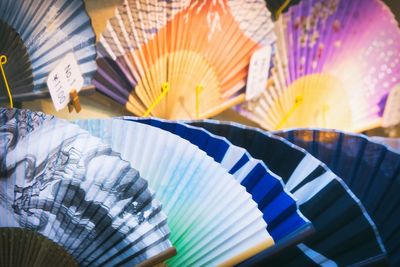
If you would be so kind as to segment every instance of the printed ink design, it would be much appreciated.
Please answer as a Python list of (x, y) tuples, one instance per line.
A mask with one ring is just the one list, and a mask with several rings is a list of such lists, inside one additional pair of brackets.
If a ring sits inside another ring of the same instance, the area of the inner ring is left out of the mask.
[[(161, 204), (153, 198), (153, 194), (148, 188), (147, 183), (129, 163), (121, 158), (120, 154), (112, 151), (110, 147), (77, 126), (62, 120), (58, 120), (40, 113), (12, 110), (1, 110), (2, 122), (6, 122), (0, 129), (0, 146), (7, 152), (1, 157), (0, 182), (0, 213), (6, 215), (0, 219), (0, 227), (14, 227), (31, 229), (38, 232), (62, 246), (82, 265), (117, 263), (131, 257), (132, 263), (137, 264), (171, 246), (168, 240), (169, 233), (165, 215), (161, 213)], [(117, 257), (114, 247), (126, 253)], [(147, 247), (152, 246), (147, 254)], [(157, 247), (153, 247), (158, 244), (164, 244)]]

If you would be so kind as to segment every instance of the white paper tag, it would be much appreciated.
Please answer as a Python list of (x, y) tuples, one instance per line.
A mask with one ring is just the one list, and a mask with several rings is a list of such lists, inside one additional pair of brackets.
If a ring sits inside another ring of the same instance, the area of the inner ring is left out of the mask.
[(267, 84), (272, 50), (271, 46), (265, 46), (255, 52), (252, 56), (250, 61), (247, 81), (246, 90), (246, 100), (250, 100), (260, 95), (264, 91)]
[(400, 84), (399, 84), (390, 92), (386, 103), (384, 112), (382, 126), (384, 127), (388, 127), (396, 125), (400, 123)]
[(73, 88), (79, 92), (83, 85), (84, 80), (76, 60), (73, 53), (68, 53), (60, 62), (53, 71), (51, 71), (48, 77), (47, 83), (54, 106), (57, 111), (63, 109), (70, 101), (70, 97), (69, 93)]

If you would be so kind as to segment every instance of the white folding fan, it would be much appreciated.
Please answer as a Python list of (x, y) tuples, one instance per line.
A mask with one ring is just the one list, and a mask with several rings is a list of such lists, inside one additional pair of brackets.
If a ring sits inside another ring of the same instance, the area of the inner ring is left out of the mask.
[(381, 125), (388, 94), (400, 81), (398, 74), (400, 70), (400, 30), (394, 16), (381, 0), (303, 0), (297, 5), (293, 6), (276, 22), (275, 31), (277, 36), (276, 51), (271, 72), (271, 81), (259, 98), (245, 104), (238, 108), (241, 113), (268, 130), (296, 127), (311, 127), (334, 128), (355, 131), (361, 131)]
[[(5, 261), (11, 263), (21, 259), (30, 266), (52, 256), (47, 254), (60, 250), (51, 246), (52, 242), (56, 243), (80, 265), (129, 266), (140, 264), (151, 265), (173, 255), (174, 251), (168, 238), (169, 231), (165, 216), (161, 211), (161, 205), (153, 197), (152, 192), (148, 189), (146, 181), (140, 177), (138, 171), (133, 168), (107, 145), (73, 124), (47, 116), (23, 110), (2, 109), (0, 113), (0, 146), (3, 151), (0, 158), (0, 242), (4, 250), (11, 252), (3, 256)], [(19, 254), (11, 251), (18, 246), (15, 242), (19, 242)], [(89, 248), (91, 253), (85, 254)], [(60, 263), (65, 259), (59, 258)], [(52, 240), (48, 242), (42, 239)]]
[(262, 213), (258, 210), (257, 205), (243, 187), (223, 168), (205, 153), (187, 141), (167, 132), (141, 123), (129, 122), (117, 119), (95, 120), (77, 121), (77, 124), (111, 145), (112, 149), (120, 153), (123, 157), (131, 162), (149, 182), (150, 187), (155, 189), (155, 195), (163, 204), (163, 210), (167, 213), (169, 226), (171, 230), (170, 238), (177, 251), (177, 255), (166, 262), (168, 266), (214, 266), (218, 265), (229, 266), (240, 262), (273, 245), (273, 241), (266, 229), (266, 225)]
[(329, 166), (329, 168), (342, 178), (353, 192), (362, 202), (377, 226), (389, 256), (389, 260), (392, 266), (398, 266), (400, 263), (400, 210), (399, 206), (400, 200), (399, 194), (400, 188), (399, 184), (400, 174), (400, 154), (393, 151), (384, 145), (375, 142), (371, 139), (363, 135), (352, 134), (333, 130), (303, 129), (295, 129), (276, 133), (303, 148)]
[(138, 116), (149, 115), (166, 118), (189, 118), (208, 117), (236, 104), (244, 101), (244, 91), (250, 58), (254, 52), (265, 46), (269, 46), (275, 37), (272, 30), (273, 26), (269, 12), (263, 0), (174, 0), (170, 1), (156, 0), (126, 0), (117, 9), (114, 17), (109, 20), (105, 30), (100, 37), (99, 48), (98, 70), (94, 78), (94, 83), (97, 89), (109, 96)]
[[(90, 19), (86, 11), (83, 0), (48, 0), (36, 1), (14, 0), (1, 0), (0, 5), (0, 56), (7, 56), (7, 61), (3, 67), (14, 100), (30, 100), (35, 97), (41, 97), (49, 95), (46, 83), (49, 74), (67, 53), (72, 53), (78, 64), (79, 70), (84, 78), (84, 86), (91, 86), (91, 79), (96, 69), (96, 62), (95, 35), (92, 28)], [(1, 80), (0, 100), (7, 99), (8, 95)]]
[(270, 134), (257, 129), (234, 123), (229, 123), (208, 120), (191, 122), (194, 125), (202, 127), (215, 134), (225, 137), (234, 144), (243, 147), (255, 158), (261, 159), (273, 172), (278, 174), (284, 181), (288, 190), (298, 199), (301, 212), (312, 222), (316, 232), (304, 240), (301, 244), (288, 248), (268, 258), (263, 258), (262, 254), (245, 262), (240, 266), (252, 266), (256, 264), (279, 266), (290, 266), (333, 265), (346, 266), (356, 264), (384, 264), (386, 259), (386, 251), (376, 227), (364, 207), (343, 181), (339, 178), (322, 163), (304, 150), (293, 145), (282, 138)]

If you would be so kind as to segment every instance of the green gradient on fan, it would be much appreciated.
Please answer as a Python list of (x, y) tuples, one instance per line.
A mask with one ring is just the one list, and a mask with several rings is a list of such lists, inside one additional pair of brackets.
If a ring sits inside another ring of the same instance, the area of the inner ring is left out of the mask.
[(168, 224), (171, 230), (170, 239), (177, 251), (177, 255), (168, 261), (168, 265), (177, 266), (200, 265), (204, 264), (213, 265), (223, 262), (253, 247), (258, 244), (272, 239), (266, 230), (266, 225), (256, 204), (242, 186), (223, 168), (195, 146), (183, 139), (168, 132), (147, 125), (119, 120), (89, 120), (75, 122), (81, 127), (86, 129), (92, 134), (99, 137), (132, 164), (149, 183), (149, 187), (155, 190), (155, 197), (163, 203), (163, 210), (168, 214)]

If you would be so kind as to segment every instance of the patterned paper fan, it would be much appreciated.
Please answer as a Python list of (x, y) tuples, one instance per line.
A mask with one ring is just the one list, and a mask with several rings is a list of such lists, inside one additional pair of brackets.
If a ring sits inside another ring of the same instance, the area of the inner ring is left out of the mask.
[(244, 94), (241, 90), (245, 85), (251, 55), (260, 48), (274, 41), (273, 25), (264, 0), (212, 0), (200, 1), (194, 0), (174, 1), (150, 0), (125, 0), (122, 6), (117, 9), (114, 17), (110, 19), (105, 30), (100, 38), (99, 52), (101, 56), (98, 60), (99, 69), (95, 76), (94, 83), (99, 90), (123, 105), (134, 114), (140, 116), (151, 114), (158, 117), (169, 118), (189, 118), (208, 117), (244, 100)]
[(267, 260), (256, 257), (242, 265), (247, 266), (255, 264), (272, 264), (276, 266), (304, 266), (330, 264), (342, 266), (372, 262), (382, 264), (385, 259), (385, 250), (380, 237), (373, 222), (358, 199), (348, 188), (344, 182), (333, 173), (322, 163), (303, 150), (296, 147), (283, 139), (253, 128), (248, 128), (238, 124), (213, 121), (199, 121), (192, 124), (202, 127), (211, 132), (225, 137), (233, 143), (246, 149), (253, 157), (263, 160), (268, 167), (285, 181), (287, 189), (299, 200), (300, 210), (312, 222), (316, 232), (301, 244), (287, 249)]
[[(0, 55), (7, 55), (7, 62), (4, 66), (5, 72), (14, 100), (30, 100), (35, 97), (41, 97), (49, 95), (46, 83), (48, 74), (56, 67), (59, 62), (67, 53), (72, 52), (77, 61), (84, 79), (84, 86), (90, 85), (92, 76), (96, 68), (95, 36), (91, 26), (91, 22), (86, 11), (82, 0), (62, 0), (54, 1), (50, 0), (38, 1), (10, 0), (1, 0), (0, 5)], [(1, 80), (0, 101), (9, 98)]]
[[(310, 232), (310, 222), (302, 216), (297, 207), (296, 202), (289, 193), (285, 190), (281, 179), (274, 174), (270, 172), (263, 162), (252, 158), (244, 149), (233, 145), (226, 139), (212, 134), (201, 128), (191, 126), (183, 123), (156, 119), (140, 119), (133, 117), (124, 117), (125, 120), (135, 121), (166, 130), (179, 136), (187, 140), (198, 147), (219, 163), (241, 183), (252, 196), (257, 203), (259, 208), (263, 213), (263, 217), (267, 224), (267, 229), (275, 241), (280, 247), (297, 242)], [(277, 251), (276, 246), (272, 250)]]
[[(129, 266), (140, 264), (151, 265), (173, 255), (174, 251), (168, 238), (169, 232), (165, 216), (161, 211), (161, 206), (153, 197), (147, 186), (147, 182), (138, 175), (140, 174), (108, 146), (75, 125), (38, 113), (34, 113), (24, 110), (12, 110), (2, 109), (0, 113), (0, 144), (2, 148), (0, 174), (0, 242), (3, 251), (11, 252), (3, 255), (1, 260), (11, 263), (20, 260), (26, 261), (30, 267), (46, 258), (51, 259), (54, 250), (61, 257), (63, 253), (68, 253), (78, 265)], [(45, 239), (50, 240), (62, 247), (62, 251), (53, 244)], [(66, 259), (58, 258), (60, 263)], [(13, 253), (15, 247), (19, 248)]]
[(89, 120), (76, 122), (82, 127), (86, 129), (92, 134), (100, 137), (132, 164), (149, 181), (149, 185), (156, 190), (156, 196), (164, 205), (164, 210), (168, 216), (168, 224), (171, 230), (170, 238), (177, 251), (177, 256), (167, 261), (167, 266), (231, 266), (273, 245), (273, 241), (266, 229), (266, 225), (256, 204), (242, 186), (222, 167), (195, 146), (173, 134), (144, 124), (112, 119), (110, 120)]
[(375, 142), (363, 135), (354, 135), (336, 131), (324, 130), (301, 129), (278, 133), (297, 145), (304, 148), (316, 157), (325, 163), (338, 175), (346, 182), (351, 189), (360, 199), (376, 224), (389, 255), (389, 260), (392, 266), (398, 266), (400, 263), (400, 187), (399, 183), (400, 179), (400, 154), (393, 152), (384, 145)]
[(272, 83), (258, 99), (239, 107), (240, 112), (266, 129), (277, 129), (295, 127), (317, 127), (343, 129), (354, 131), (360, 131), (380, 125), (388, 94), (400, 81), (400, 30), (393, 15), (381, 0), (304, 0), (289, 9), (276, 24), (277, 43), (273, 69), (271, 75)]

